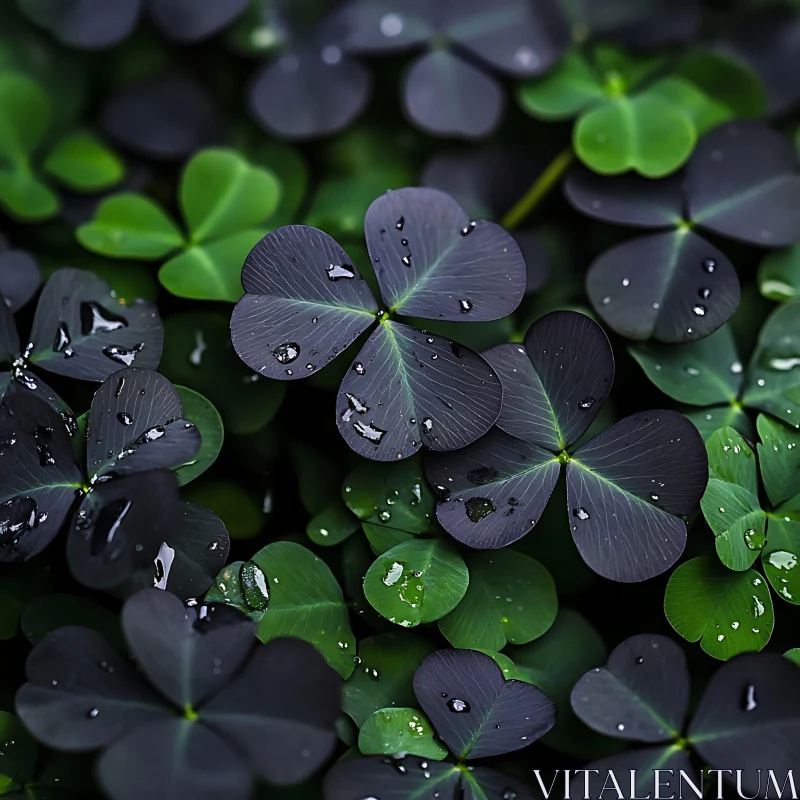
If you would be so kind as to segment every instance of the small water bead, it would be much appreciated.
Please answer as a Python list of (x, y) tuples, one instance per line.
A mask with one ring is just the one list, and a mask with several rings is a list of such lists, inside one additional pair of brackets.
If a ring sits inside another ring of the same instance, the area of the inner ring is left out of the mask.
[(366, 370), (361, 362), (355, 362), (352, 368), (357, 374), (362, 375), (366, 374)]
[(578, 402), (579, 407), (584, 410), (590, 409), (594, 405), (595, 401), (594, 397), (589, 396)]
[[(388, 13), (381, 17), (379, 25), (381, 33), (385, 36), (391, 38), (398, 36), (403, 30), (404, 24), (401, 16), (395, 13)], [(365, 800), (376, 800), (373, 798), (368, 798)]]
[(496, 511), (496, 506), (490, 499), (481, 497), (474, 497), (467, 500), (465, 504), (465, 510), (468, 518), (471, 522), (475, 523), (479, 522), (485, 518), (490, 514)]
[(635, 662), (637, 665), (641, 665), (644, 661), (644, 658), (640, 656), (636, 658)]
[(291, 363), (299, 357), (300, 353), (300, 346), (295, 342), (287, 342), (280, 345), (273, 350), (273, 356), (282, 364), (286, 364)]
[(743, 367), (740, 362), (736, 361), (731, 364), (730, 369), (731, 373), (736, 374), (741, 374), (743, 371)]
[(396, 229), (400, 231), (402, 231), (405, 223), (405, 219), (402, 215), (397, 221), (395, 225)]
[(458, 713), (467, 713), (470, 711), (470, 707), (469, 703), (463, 700), (456, 698), (451, 698), (447, 703), (448, 708), (453, 712)]
[(81, 331), (84, 336), (93, 335), (99, 333), (108, 333), (128, 327), (128, 323), (125, 318), (110, 311), (95, 301), (87, 301), (80, 304), (79, 312), (81, 320)]
[(602, 298), (601, 302), (603, 305), (607, 305), (611, 302), (611, 298), (610, 296), (606, 296)]
[(707, 308), (702, 304), (698, 304), (693, 307), (693, 311), (695, 315), (700, 316), (705, 316), (707, 312)]
[(462, 228), (460, 232), (462, 236), (466, 236), (470, 234), (474, 230), (476, 226), (476, 222), (471, 221), (468, 225)]
[(583, 521), (590, 519), (590, 514), (583, 507), (573, 509), (573, 516)]
[(702, 299), (707, 299), (711, 296), (712, 292), (709, 288), (703, 288), (698, 289), (698, 296)]
[(744, 701), (744, 710), (747, 712), (751, 712), (757, 708), (758, 703), (755, 692), (755, 686), (751, 684), (746, 687)]
[(716, 260), (710, 258), (702, 261), (702, 268), (705, 272), (709, 274), (714, 273), (716, 268), (717, 264)]
[(144, 343), (140, 343), (129, 349), (116, 346), (112, 346), (104, 347), (101, 352), (109, 359), (125, 366), (131, 366), (139, 352), (144, 348)]
[(339, 265), (331, 264), (326, 270), (327, 278), (331, 281), (336, 281), (342, 279), (351, 279), (355, 277), (355, 273), (352, 265)]
[(617, 723), (616, 729), (621, 732), (625, 730), (625, 726), (624, 723), (619, 723), (618, 725)]
[(71, 344), (71, 340), (66, 322), (60, 322), (55, 335), (52, 349), (55, 352), (63, 352)]
[(401, 260), (403, 264), (407, 267), (410, 267), (411, 263), (411, 255), (410, 253), (405, 256), (403, 256)]
[(621, 283), (623, 287), (628, 287), (630, 284), (630, 279), (626, 277), (622, 278)]
[(133, 423), (133, 419), (131, 415), (125, 412), (120, 412), (116, 415), (118, 420), (122, 425), (128, 426)]
[(379, 444), (386, 431), (375, 426), (358, 420), (352, 425), (359, 436), (377, 445)]
[(463, 299), (459, 301), (461, 313), (469, 313), (473, 307), (473, 303), (469, 300)]
[(100, 713), (99, 708), (95, 707), (94, 707), (87, 712), (87, 716), (90, 718), (96, 718), (99, 714)]

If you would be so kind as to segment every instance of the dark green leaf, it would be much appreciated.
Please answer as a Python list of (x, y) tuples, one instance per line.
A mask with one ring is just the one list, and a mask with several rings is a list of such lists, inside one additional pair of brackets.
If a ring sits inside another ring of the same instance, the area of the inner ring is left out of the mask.
[(222, 448), (224, 437), (224, 427), (219, 413), (210, 401), (198, 392), (183, 386), (176, 386), (182, 406), (182, 418), (194, 425), (201, 435), (201, 444), (191, 461), (175, 468), (180, 486), (185, 485), (204, 473), (216, 460)]
[(448, 755), (448, 750), (434, 738), (434, 730), (423, 713), (416, 708), (385, 708), (374, 712), (365, 722), (360, 731), (358, 739), (359, 750), (365, 755), (383, 755), (400, 758), (410, 755), (440, 761)]

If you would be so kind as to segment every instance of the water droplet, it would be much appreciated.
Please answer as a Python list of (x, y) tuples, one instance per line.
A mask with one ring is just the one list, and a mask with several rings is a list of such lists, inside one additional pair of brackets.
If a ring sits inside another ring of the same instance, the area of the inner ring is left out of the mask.
[(757, 551), (763, 550), (763, 549), (766, 544), (766, 539), (762, 532), (750, 529), (744, 532), (744, 538), (746, 545), (750, 550)]
[(705, 272), (709, 274), (714, 273), (716, 268), (717, 264), (716, 260), (710, 258), (702, 261), (702, 268)]
[(769, 555), (768, 561), (770, 565), (777, 569), (782, 569), (789, 570), (794, 569), (797, 563), (797, 558), (795, 554), (785, 551), (775, 551)]
[(102, 349), (103, 355), (112, 360), (125, 366), (131, 366), (139, 352), (144, 348), (144, 343), (139, 343), (132, 348), (128, 349), (117, 346), (109, 346)]
[(341, 418), (343, 422), (348, 422), (354, 413), (357, 413), (363, 415), (369, 411), (369, 407), (360, 401), (356, 396), (351, 393), (346, 393), (348, 408), (342, 413)]
[(625, 724), (623, 723), (619, 723), (618, 725), (617, 723), (616, 729), (621, 732), (625, 730)]
[(482, 520), (490, 514), (496, 511), (496, 507), (490, 499), (479, 497), (474, 497), (467, 500), (465, 504), (466, 514), (471, 522), (476, 523)]
[(241, 567), (239, 573), (239, 579), (245, 603), (250, 610), (262, 612), (267, 610), (269, 601), (269, 592), (266, 578), (264, 573), (254, 562), (245, 562)]
[(689, 376), (696, 377), (700, 375), (700, 370), (692, 366), (688, 366), (683, 369)]
[(287, 342), (276, 347), (272, 352), (274, 357), (282, 364), (286, 364), (291, 363), (299, 357), (300, 353), (300, 348), (298, 344), (294, 342)]
[(741, 374), (743, 371), (743, 367), (740, 362), (736, 361), (731, 364), (730, 369), (731, 373), (736, 374)]
[(578, 403), (580, 409), (586, 410), (590, 409), (595, 403), (595, 399), (590, 396), (589, 395)]
[[(124, 498), (120, 498), (109, 503), (100, 510), (92, 534), (90, 551), (92, 555), (98, 555), (107, 551), (112, 561), (118, 554), (117, 550), (111, 547), (114, 543), (117, 534), (132, 506), (132, 502)], [(86, 528), (93, 526), (90, 519)]]
[(403, 564), (399, 562), (393, 562), (382, 579), (384, 584), (387, 586), (393, 586), (401, 577), (403, 573)]
[(765, 612), (765, 608), (761, 600), (757, 597), (753, 595), (753, 606), (754, 610), (753, 612), (755, 618), (762, 616)]
[(352, 368), (357, 374), (362, 375), (366, 374), (366, 370), (361, 362), (355, 362)]
[(154, 587), (158, 589), (166, 590), (169, 576), (175, 555), (175, 550), (169, 546), (166, 542), (162, 542), (160, 546), (159, 551), (154, 561), (155, 568)]
[(469, 300), (463, 299), (459, 301), (461, 313), (469, 313), (473, 307), (473, 303)]
[(87, 301), (80, 304), (81, 331), (84, 336), (112, 332), (127, 327), (128, 323), (125, 318), (110, 311), (94, 301)]
[(401, 216), (396, 223), (395, 226), (397, 230), (402, 231), (405, 223), (405, 220), (403, 216)]
[(698, 296), (702, 299), (708, 299), (712, 293), (711, 289), (707, 288), (699, 288), (698, 291)]
[(403, 256), (401, 260), (403, 264), (407, 267), (410, 267), (411, 263), (411, 253), (410, 253), (405, 256)]
[[(381, 17), (379, 25), (381, 33), (385, 36), (390, 38), (398, 36), (403, 30), (404, 24), (401, 16), (395, 13), (387, 13)], [(374, 798), (368, 798), (365, 800), (377, 800)]]
[(462, 236), (466, 236), (470, 234), (474, 230), (476, 226), (476, 222), (470, 221), (468, 225), (462, 228), (460, 232)]
[(630, 279), (626, 277), (622, 278), (621, 283), (623, 287), (628, 287), (630, 284)]
[(610, 303), (611, 299), (611, 297), (609, 296), (604, 296), (601, 301), (603, 305), (607, 305)]
[(773, 369), (780, 371), (789, 371), (800, 365), (800, 358), (796, 357), (791, 357), (787, 358), (774, 358), (769, 360), (769, 366)]
[(424, 418), (422, 421), (422, 425), (425, 430), (429, 432), (432, 430), (433, 424), (432, 420), (429, 418)]
[(386, 431), (375, 426), (358, 420), (352, 425), (359, 436), (368, 440), (374, 444), (378, 445)]
[(705, 316), (707, 312), (707, 308), (702, 304), (698, 304), (693, 306), (693, 311), (695, 315), (700, 316)]
[(95, 707), (94, 707), (87, 712), (87, 717), (92, 718), (92, 719), (97, 717), (100, 713), (99, 708)]
[(644, 661), (644, 658), (640, 656), (636, 658), (635, 662), (637, 665), (641, 665)]
[(590, 519), (590, 515), (584, 508), (580, 507), (581, 508), (575, 508), (572, 512), (574, 517), (584, 521)]
[(131, 415), (126, 412), (119, 412), (116, 416), (118, 421), (123, 425), (128, 426), (133, 423), (133, 419)]
[(322, 50), (320, 56), (323, 62), (329, 65), (334, 65), (339, 63), (342, 58), (342, 53), (340, 48), (334, 45), (327, 45)]
[(50, 450), (50, 443), (52, 440), (53, 429), (45, 426), (37, 426), (34, 432), (34, 442), (39, 458), (39, 462), (40, 466), (53, 466), (57, 463)]
[(326, 273), (329, 280), (334, 281), (341, 279), (351, 279), (355, 277), (355, 273), (352, 265), (339, 265), (329, 264), (331, 265), (326, 269)]
[(202, 357), (207, 348), (207, 345), (204, 339), (203, 332), (199, 329), (195, 331), (195, 347), (189, 355), (189, 361), (194, 366), (200, 366), (202, 361)]
[(62, 352), (66, 350), (71, 343), (71, 339), (66, 322), (61, 321), (58, 326), (54, 339), (52, 350), (55, 352)]
[(447, 701), (447, 705), (450, 711), (457, 713), (467, 713), (470, 711), (470, 707), (469, 703), (463, 700), (456, 698), (452, 698)]

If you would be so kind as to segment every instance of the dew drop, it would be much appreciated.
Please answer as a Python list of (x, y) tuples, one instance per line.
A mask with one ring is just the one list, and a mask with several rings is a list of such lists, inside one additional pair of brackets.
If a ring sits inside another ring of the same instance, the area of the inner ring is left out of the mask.
[(386, 431), (375, 426), (358, 420), (352, 425), (359, 436), (368, 440), (377, 446), (381, 440)]
[(699, 288), (698, 291), (698, 296), (702, 299), (708, 299), (712, 293), (711, 289), (707, 288)]
[(451, 712), (458, 713), (468, 713), (470, 710), (470, 706), (468, 702), (457, 698), (452, 698), (447, 701), (447, 705)]
[(128, 323), (125, 318), (110, 311), (94, 301), (81, 302), (79, 310), (81, 322), (81, 331), (84, 336), (112, 332), (127, 327)]
[(586, 410), (590, 409), (595, 403), (595, 399), (591, 396), (586, 397), (578, 403), (580, 409)]
[(756, 709), (758, 703), (756, 697), (754, 684), (751, 684), (746, 687), (744, 701), (743, 705), (746, 712), (751, 712)]
[(53, 352), (63, 352), (68, 348), (71, 343), (71, 339), (66, 322), (61, 321), (59, 324), (54, 338), (53, 347)]
[(461, 313), (465, 314), (470, 312), (473, 307), (471, 300), (463, 299), (459, 301)]
[(583, 521), (590, 519), (590, 515), (584, 508), (580, 507), (581, 508), (576, 508), (572, 510), (573, 516)]
[(126, 412), (119, 412), (116, 416), (118, 421), (123, 425), (128, 426), (133, 423), (133, 419), (131, 415)]
[(331, 264), (326, 270), (327, 278), (332, 281), (343, 279), (351, 279), (355, 277), (355, 273), (353, 269), (352, 265), (337, 265)]
[(490, 498), (474, 497), (469, 499), (465, 503), (465, 508), (467, 516), (471, 522), (476, 523), (482, 520), (492, 513), (496, 511), (496, 507)]
[(702, 304), (698, 304), (693, 306), (693, 311), (695, 315), (700, 316), (705, 316), (707, 312), (707, 308)]
[(254, 562), (245, 562), (241, 567), (239, 573), (239, 579), (245, 603), (250, 610), (262, 612), (267, 610), (269, 601), (269, 592), (266, 578), (264, 573)]
[(702, 268), (705, 272), (709, 274), (714, 273), (716, 268), (717, 264), (716, 260), (710, 258), (702, 261)]
[(287, 342), (276, 347), (272, 352), (274, 357), (282, 364), (286, 364), (291, 363), (299, 357), (300, 353), (300, 348), (298, 344), (294, 342)]

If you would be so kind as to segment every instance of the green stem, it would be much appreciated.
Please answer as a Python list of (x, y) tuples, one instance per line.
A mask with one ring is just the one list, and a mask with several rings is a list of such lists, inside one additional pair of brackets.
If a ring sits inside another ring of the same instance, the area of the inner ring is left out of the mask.
[(528, 190), (507, 213), (502, 220), (502, 224), (508, 231), (516, 228), (535, 208), (544, 198), (561, 178), (574, 160), (574, 152), (570, 146), (557, 155), (550, 163)]

